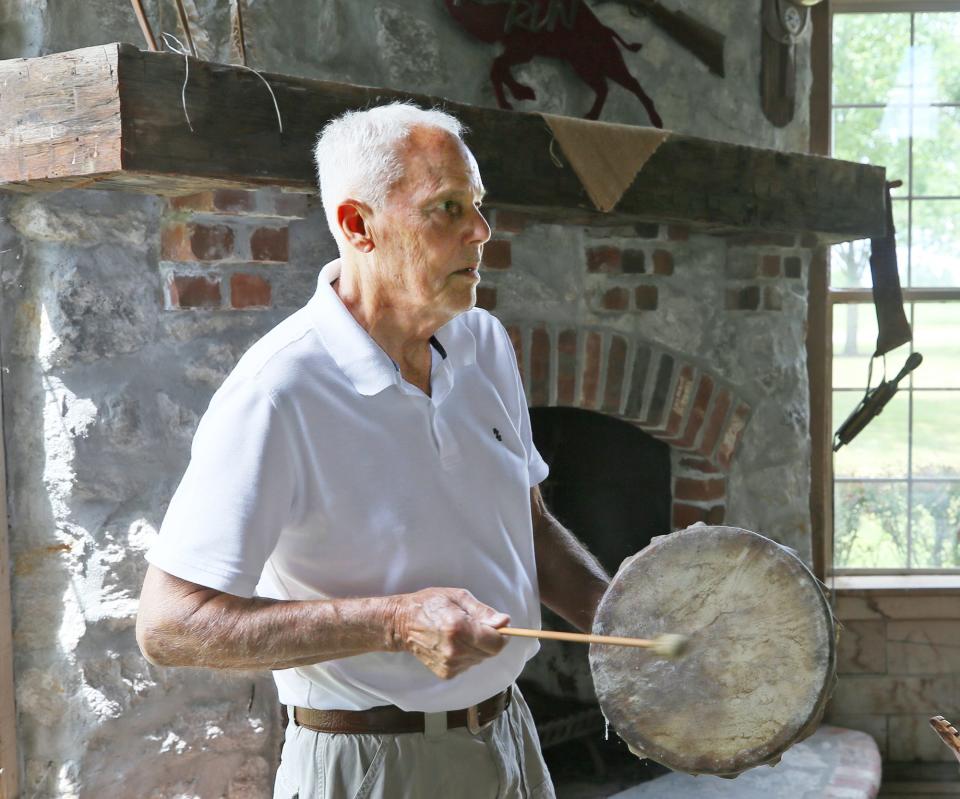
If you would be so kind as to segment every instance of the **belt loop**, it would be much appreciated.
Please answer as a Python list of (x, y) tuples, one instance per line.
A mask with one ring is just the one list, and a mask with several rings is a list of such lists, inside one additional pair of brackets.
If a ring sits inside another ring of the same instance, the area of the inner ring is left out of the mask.
[(447, 713), (445, 712), (424, 712), (424, 735), (428, 738), (434, 738), (443, 736), (447, 731)]

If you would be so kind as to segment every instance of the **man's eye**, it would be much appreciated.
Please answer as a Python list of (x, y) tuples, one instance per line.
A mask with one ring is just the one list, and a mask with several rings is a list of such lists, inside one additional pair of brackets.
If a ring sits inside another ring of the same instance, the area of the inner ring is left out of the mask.
[(459, 202), (451, 200), (444, 202), (443, 207), (444, 211), (452, 216), (458, 216), (462, 213), (462, 208)]

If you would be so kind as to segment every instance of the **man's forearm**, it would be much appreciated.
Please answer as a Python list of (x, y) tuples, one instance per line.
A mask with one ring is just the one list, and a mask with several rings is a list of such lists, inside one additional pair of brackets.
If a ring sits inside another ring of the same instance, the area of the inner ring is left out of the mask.
[[(534, 528), (534, 538), (539, 588), (542, 603), (582, 631), (590, 631), (597, 607), (609, 583), (609, 577), (594, 556), (541, 504), (541, 512), (535, 515), (539, 522)], [(538, 491), (533, 502), (543, 503)]]
[(259, 598), (248, 599), (213, 591), (193, 591), (187, 602), (179, 603), (177, 613), (143, 614), (138, 618), (138, 639), (144, 652), (152, 662), (167, 666), (191, 666), (224, 669), (284, 669), (375, 651), (392, 651), (391, 597), (304, 601), (283, 601)]
[(477, 600), (468, 590), (438, 586), (395, 596), (305, 601), (287, 601), (238, 597), (186, 581), (151, 566), (144, 582), (137, 622), (137, 639), (144, 654), (157, 665), (204, 667), (222, 669), (285, 669), (373, 652), (408, 652), (442, 679), (449, 679), (501, 651), (507, 640), (495, 630), (509, 623), (509, 617)]

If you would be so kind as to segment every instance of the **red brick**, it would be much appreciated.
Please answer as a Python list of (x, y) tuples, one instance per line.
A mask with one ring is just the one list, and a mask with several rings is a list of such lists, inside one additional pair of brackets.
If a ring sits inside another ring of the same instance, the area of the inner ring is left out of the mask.
[(674, 530), (684, 529), (698, 522), (704, 522), (711, 525), (722, 524), (725, 514), (725, 505), (716, 505), (709, 508), (705, 508), (678, 502), (674, 502), (672, 510), (672, 521)]
[(675, 387), (672, 401), (670, 407), (665, 433), (665, 437), (672, 437), (676, 435), (683, 418), (693, 398), (693, 366), (685, 365), (680, 370)]
[(593, 410), (597, 407), (601, 360), (602, 339), (600, 333), (590, 332), (587, 336), (585, 347), (584, 367), (582, 389), (582, 397), (581, 407)]
[(780, 276), (781, 259), (779, 255), (765, 254), (761, 256), (760, 274), (764, 277), (776, 277)]
[(684, 529), (696, 523), (705, 521), (708, 510), (700, 507), (674, 501), (672, 509), (672, 526), (674, 530)]
[(706, 459), (685, 457), (680, 459), (679, 464), (681, 468), (693, 470), (708, 473), (715, 473), (719, 470)]
[(713, 505), (707, 512), (706, 521), (707, 525), (720, 525), (724, 523), (725, 517), (725, 505)]
[(677, 477), (674, 482), (674, 498), (678, 500), (688, 500), (702, 502), (723, 498), (726, 492), (726, 480), (721, 478), (701, 480), (683, 477)]
[(213, 192), (213, 206), (215, 210), (227, 213), (240, 214), (254, 210), (256, 203), (254, 192), (244, 190), (218, 189)]
[(658, 303), (658, 290), (656, 286), (637, 286), (635, 289), (635, 308), (638, 310), (656, 310)]
[(497, 291), (495, 287), (478, 286), (476, 290), (476, 306), (483, 309), (490, 311), (496, 307)]
[(214, 277), (183, 275), (174, 275), (168, 284), (170, 308), (219, 308), (221, 303), (221, 290), (219, 278)]
[(255, 207), (255, 197), (253, 192), (245, 190), (223, 189), (212, 191), (206, 191), (195, 194), (172, 198), (171, 205), (175, 210), (186, 210), (205, 213), (216, 213), (243, 214), (253, 211)]
[(296, 192), (287, 192), (267, 190), (255, 191), (232, 189), (219, 189), (171, 198), (170, 205), (173, 210), (207, 214), (218, 214), (272, 218), (304, 218), (307, 214), (310, 195)]
[(604, 309), (621, 311), (627, 308), (629, 301), (629, 294), (626, 288), (619, 287), (614, 287), (605, 292), (602, 299), (602, 305)]
[(627, 342), (622, 336), (614, 335), (611, 340), (607, 358), (606, 382), (603, 405), (603, 409), (612, 413), (619, 413), (626, 363)]
[(493, 227), (499, 233), (518, 233), (523, 231), (526, 227), (529, 221), (529, 217), (527, 215), (513, 211), (498, 209), (494, 212)]
[(718, 440), (732, 400), (730, 393), (725, 389), (720, 389), (717, 395), (705, 429), (701, 443), (697, 450), (700, 454), (708, 457), (712, 456)]
[(192, 223), (172, 223), (164, 226), (161, 233), (161, 257), (166, 260), (179, 261), (216, 261), (226, 259), (233, 255), (235, 238), (234, 231), (226, 225), (207, 225)]
[(233, 274), (230, 281), (231, 297), (231, 307), (236, 309), (253, 308), (265, 308), (271, 305), (272, 291), (270, 282), (260, 275), (242, 274)]
[(269, 210), (271, 215), (276, 217), (301, 219), (306, 217), (309, 209), (309, 204), (311, 195), (297, 192), (279, 192), (267, 201), (261, 204), (266, 206), (265, 211)]
[(490, 240), (483, 246), (482, 259), (482, 266), (491, 269), (506, 269), (510, 268), (512, 262), (511, 245), (510, 241), (500, 240)]
[(522, 342), (522, 335), (520, 329), (515, 325), (509, 325), (506, 329), (515, 353), (518, 365), (518, 369), (522, 383), (524, 380)]
[(544, 407), (549, 403), (550, 346), (549, 334), (546, 329), (541, 327), (533, 330), (531, 345), (531, 395), (532, 405)]
[(714, 388), (714, 381), (707, 375), (702, 375), (699, 380), (693, 404), (682, 436), (674, 445), (680, 449), (689, 449), (696, 440), (701, 430)]
[(679, 225), (667, 225), (667, 237), (669, 240), (680, 241), (685, 241), (689, 239), (690, 233), (689, 228)]
[(728, 469), (739, 446), (749, 415), (750, 407), (742, 402), (736, 409), (728, 422), (724, 431), (721, 436), (716, 457), (717, 462), (724, 470)]
[(177, 211), (185, 210), (202, 211), (213, 211), (213, 192), (207, 191), (192, 194), (170, 197), (168, 201), (171, 208)]
[(655, 274), (670, 275), (674, 273), (674, 260), (671, 252), (663, 249), (658, 249), (653, 254), (653, 270)]
[(251, 260), (261, 262), (287, 262), (289, 258), (289, 229), (285, 227), (276, 228), (272, 227), (262, 227), (256, 229), (251, 236), (250, 241)]
[(619, 248), (609, 246), (589, 247), (586, 252), (586, 256), (587, 268), (589, 272), (619, 273), (621, 269), (622, 254)]
[(577, 335), (575, 330), (563, 330), (558, 337), (558, 356), (557, 405), (569, 406), (574, 405), (577, 358)]

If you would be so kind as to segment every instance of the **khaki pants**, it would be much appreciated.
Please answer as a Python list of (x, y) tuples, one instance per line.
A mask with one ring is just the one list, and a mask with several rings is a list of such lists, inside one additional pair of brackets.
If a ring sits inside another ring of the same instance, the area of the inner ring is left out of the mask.
[[(511, 706), (495, 722), (475, 736), (464, 728), (392, 735), (338, 734), (319, 733), (294, 725), (291, 712), (275, 786), (274, 799), (555, 799), (554, 789), (541, 754), (533, 719), (521, 694), (514, 685)], [(429, 715), (428, 727), (439, 717), (439, 713)]]

